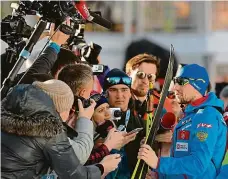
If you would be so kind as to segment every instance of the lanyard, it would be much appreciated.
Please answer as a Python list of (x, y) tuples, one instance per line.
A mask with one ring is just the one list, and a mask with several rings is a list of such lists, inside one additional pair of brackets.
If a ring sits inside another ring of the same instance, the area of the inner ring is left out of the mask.
[(125, 120), (125, 125), (122, 125), (122, 124), (118, 126), (118, 128), (117, 129), (121, 131), (126, 131), (127, 126), (130, 118), (130, 109), (128, 109), (126, 113)]
[(125, 122), (125, 127), (127, 128), (128, 123), (130, 118), (130, 110), (128, 109), (126, 113)]

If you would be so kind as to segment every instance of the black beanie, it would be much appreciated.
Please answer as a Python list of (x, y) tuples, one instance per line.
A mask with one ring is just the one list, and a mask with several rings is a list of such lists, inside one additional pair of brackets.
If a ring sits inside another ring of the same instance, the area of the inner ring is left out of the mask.
[[(115, 84), (110, 84), (107, 79), (111, 77), (126, 77), (130, 78), (125, 72), (119, 69), (115, 68), (113, 69), (107, 73), (107, 74), (104, 79), (104, 81), (103, 90), (105, 91), (110, 87), (114, 85)], [(126, 84), (122, 82), (122, 81), (121, 79), (120, 83), (117, 84), (123, 84), (129, 87), (130, 88), (131, 88), (131, 84)]]

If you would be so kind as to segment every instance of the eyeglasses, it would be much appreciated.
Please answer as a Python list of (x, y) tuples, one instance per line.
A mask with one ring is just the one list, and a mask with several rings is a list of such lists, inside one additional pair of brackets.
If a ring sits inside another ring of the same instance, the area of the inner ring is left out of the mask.
[(108, 78), (107, 79), (108, 83), (112, 84), (113, 85), (122, 84), (131, 85), (132, 79), (129, 77), (110, 77)]
[(147, 74), (144, 72), (138, 71), (136, 74), (139, 79), (143, 79), (147, 77), (150, 82), (151, 82), (155, 81), (156, 77), (156, 75), (154, 74)]
[(97, 102), (102, 98), (100, 97), (104, 97), (107, 98), (107, 94), (103, 93), (105, 94), (95, 94), (91, 96), (90, 95), (90, 99), (92, 99), (96, 102)]
[(190, 81), (203, 81), (201, 82), (206, 83), (206, 81), (202, 79), (198, 79), (186, 78), (176, 77), (178, 78), (174, 78), (173, 81), (175, 85), (176, 83), (181, 86), (187, 85), (189, 82)]
[(174, 78), (173, 81), (175, 85), (176, 83), (181, 86), (183, 86), (189, 83), (189, 80), (187, 78), (183, 78), (177, 77), (178, 78)]

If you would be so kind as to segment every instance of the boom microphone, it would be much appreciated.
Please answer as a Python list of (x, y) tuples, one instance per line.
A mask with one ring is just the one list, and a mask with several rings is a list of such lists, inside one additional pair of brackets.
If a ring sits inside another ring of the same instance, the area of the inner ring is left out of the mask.
[(104, 27), (108, 29), (111, 29), (112, 27), (112, 23), (98, 15), (96, 13), (90, 12), (89, 11), (87, 7), (85, 2), (81, 0), (79, 1), (77, 1), (74, 3), (75, 7), (79, 12), (83, 18), (91, 22), (93, 22)]
[(157, 134), (159, 134), (163, 133), (168, 130), (172, 130), (174, 127), (176, 122), (176, 118), (174, 113), (170, 112), (168, 112), (164, 114), (160, 122), (159, 130), (158, 130)]

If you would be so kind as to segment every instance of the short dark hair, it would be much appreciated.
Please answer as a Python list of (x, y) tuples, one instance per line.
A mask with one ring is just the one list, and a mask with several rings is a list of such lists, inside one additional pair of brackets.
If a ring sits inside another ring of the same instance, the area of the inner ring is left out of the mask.
[(63, 48), (61, 48), (56, 61), (53, 66), (51, 70), (51, 75), (54, 77), (58, 70), (59, 70), (66, 65), (70, 64), (74, 64), (79, 62), (80, 60), (80, 58), (76, 56), (73, 52), (67, 49)]
[(135, 56), (129, 60), (126, 64), (126, 70), (125, 70), (127, 74), (129, 73), (142, 63), (144, 62), (146, 63), (150, 63), (156, 65), (157, 70), (156, 75), (157, 76), (158, 76), (160, 68), (160, 59), (158, 57), (144, 53), (145, 54), (140, 54)]
[(80, 88), (85, 86), (90, 80), (93, 80), (93, 73), (92, 69), (89, 65), (80, 63), (78, 64), (74, 64), (66, 65), (60, 72), (58, 76), (58, 79), (66, 83), (70, 87), (73, 92), (73, 94), (77, 96)]

